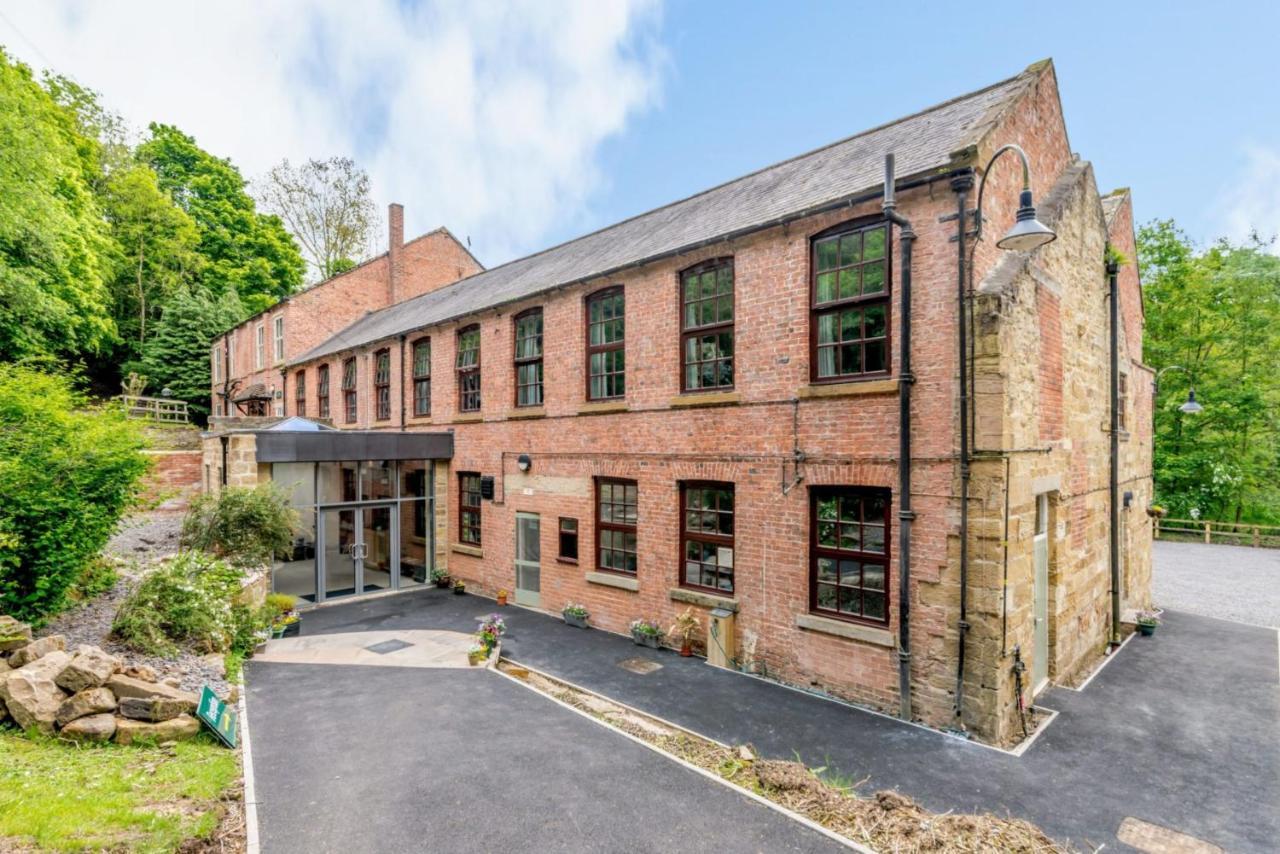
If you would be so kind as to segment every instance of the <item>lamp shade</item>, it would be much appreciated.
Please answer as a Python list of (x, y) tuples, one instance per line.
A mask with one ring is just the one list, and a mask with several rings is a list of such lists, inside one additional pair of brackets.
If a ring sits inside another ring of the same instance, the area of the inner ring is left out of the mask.
[(1196, 414), (1203, 411), (1203, 407), (1196, 399), (1195, 393), (1194, 389), (1190, 389), (1187, 401), (1179, 407), (1181, 412), (1188, 414)]
[(995, 244), (1002, 250), (1017, 251), (1030, 251), (1056, 240), (1056, 233), (1038, 220), (1030, 191), (1023, 189), (1020, 200), (1020, 205), (1014, 226)]

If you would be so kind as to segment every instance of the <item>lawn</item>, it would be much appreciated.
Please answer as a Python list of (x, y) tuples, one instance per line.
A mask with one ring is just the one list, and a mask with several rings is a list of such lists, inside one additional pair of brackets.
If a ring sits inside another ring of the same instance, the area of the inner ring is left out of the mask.
[(216, 744), (207, 734), (189, 742), (180, 742), (172, 749), (112, 745), (78, 747), (43, 738), (28, 739), (13, 732), (0, 732), (0, 851), (8, 844), (50, 851), (123, 850), (134, 852), (173, 852), (184, 840), (212, 835), (222, 814), (221, 796), (238, 783), (239, 767), (236, 753)]

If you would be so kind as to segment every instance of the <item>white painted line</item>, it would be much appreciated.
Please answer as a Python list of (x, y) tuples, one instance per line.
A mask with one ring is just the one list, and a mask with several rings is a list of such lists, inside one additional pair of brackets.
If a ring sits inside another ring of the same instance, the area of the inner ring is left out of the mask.
[[(860, 854), (877, 854), (873, 850), (828, 829), (801, 814), (788, 809), (762, 796), (736, 785), (720, 776), (669, 753), (646, 741), (617, 728), (586, 712), (540, 691), (519, 679), (494, 668), (495, 673), (556, 704), (620, 736), (628, 739), (689, 770), (730, 790), (739, 795), (752, 800), (787, 817)], [(641, 713), (655, 720), (661, 720), (655, 716)], [(554, 676), (548, 678), (568, 684)], [(680, 727), (675, 728), (688, 732)]]
[(260, 841), (257, 814), (257, 802), (247, 708), (247, 691), (245, 687), (243, 672), (241, 672), (238, 682), (239, 691), (240, 741), (242, 753), (242, 771), (244, 779), (244, 792), (243, 799), (246, 828), (246, 854), (260, 854)]

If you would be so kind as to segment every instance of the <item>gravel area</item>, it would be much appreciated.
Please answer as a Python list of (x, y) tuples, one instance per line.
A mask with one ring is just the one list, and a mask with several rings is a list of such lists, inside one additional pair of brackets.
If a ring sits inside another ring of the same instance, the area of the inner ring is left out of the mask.
[(182, 514), (151, 512), (137, 514), (123, 521), (120, 529), (107, 545), (105, 550), (107, 554), (125, 559), (146, 562), (177, 552), (182, 519)]
[(1153, 542), (1153, 601), (1159, 607), (1266, 627), (1280, 627), (1280, 549), (1255, 548), (1242, 546), (1162, 541)]

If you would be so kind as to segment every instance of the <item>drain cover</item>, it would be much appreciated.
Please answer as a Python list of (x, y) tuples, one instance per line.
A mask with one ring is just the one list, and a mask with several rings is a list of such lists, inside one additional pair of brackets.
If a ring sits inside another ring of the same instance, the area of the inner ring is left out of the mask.
[(396, 639), (392, 639), (368, 646), (363, 649), (379, 654), (386, 654), (410, 647), (414, 644)]
[(659, 663), (649, 659), (638, 657), (626, 659), (618, 662), (618, 666), (623, 669), (638, 674), (643, 675), (651, 673), (660, 669), (664, 666)]

